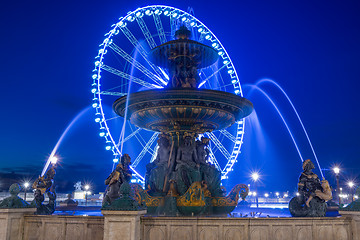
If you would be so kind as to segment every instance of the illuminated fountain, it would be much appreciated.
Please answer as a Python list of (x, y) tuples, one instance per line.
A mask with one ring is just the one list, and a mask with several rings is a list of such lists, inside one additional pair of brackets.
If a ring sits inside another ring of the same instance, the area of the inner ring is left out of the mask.
[(150, 90), (137, 92), (117, 99), (112, 106), (117, 115), (130, 119), (131, 123), (141, 128), (153, 131), (161, 132), (158, 140), (159, 148), (155, 161), (147, 165), (147, 171), (145, 179), (145, 192), (140, 185), (133, 184), (138, 202), (147, 206), (149, 213), (173, 215), (182, 214), (223, 214), (231, 212), (237, 204), (240, 190), (242, 198), (247, 195), (248, 189), (245, 184), (237, 184), (227, 197), (220, 186), (221, 172), (216, 169), (209, 158), (208, 144), (210, 139), (203, 137), (203, 133), (224, 129), (250, 114), (253, 108), (252, 103), (248, 100), (237, 95), (226, 92), (206, 89), (199, 89), (199, 69), (208, 67), (216, 62), (218, 58), (217, 51), (208, 46), (189, 39), (190, 31), (183, 25), (175, 34), (176, 40), (167, 42), (151, 50), (149, 55), (152, 62), (160, 67), (167, 68), (170, 74), (169, 84), (163, 89)]

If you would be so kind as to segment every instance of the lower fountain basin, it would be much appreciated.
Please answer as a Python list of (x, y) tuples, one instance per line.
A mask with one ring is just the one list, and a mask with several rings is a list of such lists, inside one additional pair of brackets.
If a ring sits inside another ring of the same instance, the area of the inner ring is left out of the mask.
[[(130, 119), (131, 123), (139, 127), (154, 131), (164, 132), (169, 132), (190, 131), (200, 133), (227, 128), (241, 119), (247, 116), (252, 112), (253, 106), (249, 100), (234, 94), (220, 91), (204, 89), (172, 89), (150, 90), (133, 93), (129, 94), (127, 119)], [(125, 117), (126, 103), (128, 96), (123, 96), (115, 101), (113, 105), (113, 110), (119, 115)]]

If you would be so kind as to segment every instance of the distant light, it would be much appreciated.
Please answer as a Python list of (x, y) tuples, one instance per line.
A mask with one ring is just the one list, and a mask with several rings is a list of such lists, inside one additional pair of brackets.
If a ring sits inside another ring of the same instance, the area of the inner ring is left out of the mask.
[(233, 83), (231, 84), (234, 84), (238, 81), (235, 79), (234, 78), (231, 82)]
[(264, 195), (266, 198), (270, 196), (268, 195), (270, 194), (266, 193)]
[(100, 65), (100, 61), (96, 61), (95, 64), (96, 67)]
[(57, 163), (58, 160), (56, 156), (53, 156), (50, 161), (53, 165)]
[(275, 194), (277, 197), (281, 194), (277, 192)]
[(300, 196), (300, 193), (298, 192), (296, 192), (296, 196)]
[(156, 15), (160, 15), (161, 13), (162, 12), (158, 9), (157, 8), (154, 12)]
[(207, 35), (206, 34), (205, 39), (209, 40), (211, 37), (211, 35)]
[(25, 182), (24, 185), (25, 189), (29, 187), (30, 183), (29, 185), (29, 182)]
[(175, 11), (172, 15), (173, 18), (176, 18), (178, 15), (177, 11), (176, 13)]
[(249, 191), (248, 195), (251, 196), (253, 193), (254, 192)]
[(187, 19), (186, 17), (182, 17), (181, 19), (184, 23)]
[(113, 161), (115, 163), (117, 163), (119, 160), (120, 159), (114, 158)]
[(355, 185), (354, 182), (350, 181), (349, 183), (348, 181), (348, 186), (351, 188)]
[(131, 179), (131, 183), (136, 183), (136, 179)]
[(168, 10), (165, 10), (164, 13), (165, 16), (168, 16), (170, 14)]
[(232, 74), (234, 72), (233, 69), (229, 69), (228, 72), (230, 74)]
[(229, 60), (224, 60), (223, 63), (225, 65), (229, 63)]
[(336, 167), (333, 168), (333, 170), (335, 174), (339, 174), (340, 170), (340, 168), (336, 166)]
[(243, 134), (245, 132), (241, 131), (238, 131), (237, 134)]
[(239, 90), (236, 90), (234, 91), (236, 95), (237, 94), (241, 91)]
[(101, 118), (97, 117), (96, 119), (95, 117), (95, 122), (100, 122)]
[[(213, 44), (212, 42), (212, 47), (216, 48), (218, 45), (215, 41)], [(227, 61), (227, 60), (226, 59), (226, 61)]]
[(92, 80), (93, 78), (94, 80), (97, 78), (97, 74), (93, 74), (92, 76)]
[(99, 135), (100, 137), (104, 137), (105, 136), (105, 132), (100, 132)]
[(109, 146), (108, 144), (105, 148), (106, 150), (110, 150), (111, 148), (110, 144)]
[(199, 28), (198, 31), (199, 33), (203, 32), (204, 29), (203, 28)]
[(134, 17), (130, 15), (130, 16), (127, 17), (127, 20), (131, 22), (132, 22), (136, 19)]
[(256, 172), (255, 172), (251, 174), (252, 179), (256, 182), (259, 178), (260, 177), (258, 173)]
[(220, 54), (220, 56), (224, 54), (224, 52), (223, 51), (219, 51), (218, 54), (219, 56)]
[(85, 185), (84, 187), (86, 191), (89, 190), (90, 186), (89, 185)]
[(288, 196), (288, 194), (284, 194), (284, 198), (287, 198)]
[(191, 27), (195, 26), (196, 23), (195, 22), (191, 22), (190, 25)]
[(253, 196), (256, 196), (257, 194), (257, 192), (253, 192)]

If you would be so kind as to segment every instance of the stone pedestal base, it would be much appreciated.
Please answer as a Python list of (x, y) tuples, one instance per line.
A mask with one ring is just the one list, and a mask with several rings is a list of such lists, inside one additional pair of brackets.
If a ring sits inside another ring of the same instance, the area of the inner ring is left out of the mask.
[(126, 240), (140, 240), (140, 217), (146, 214), (146, 210), (142, 210), (140, 211), (102, 211), (104, 218), (104, 240), (119, 240), (117, 239)]
[(360, 240), (360, 211), (341, 211), (340, 209), (339, 214), (340, 214), (345, 217), (351, 217), (351, 221), (352, 235), (352, 239), (355, 240)]
[(23, 239), (24, 221), (24, 215), (27, 214), (33, 214), (36, 210), (36, 208), (17, 208), (13, 209), (0, 209), (0, 239), (5, 240), (19, 240)]

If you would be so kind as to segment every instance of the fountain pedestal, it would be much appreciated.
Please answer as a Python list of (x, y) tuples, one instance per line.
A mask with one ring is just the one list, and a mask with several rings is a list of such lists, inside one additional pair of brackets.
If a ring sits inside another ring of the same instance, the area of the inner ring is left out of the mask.
[(102, 211), (104, 218), (104, 239), (109, 240), (119, 240), (117, 239), (126, 240), (140, 240), (140, 217), (146, 214), (146, 210), (142, 210), (138, 211)]

